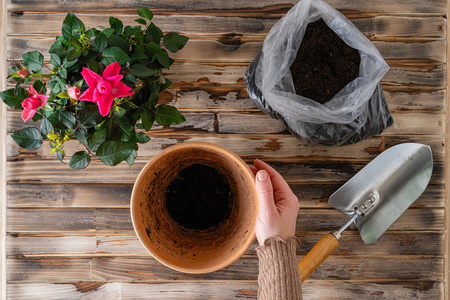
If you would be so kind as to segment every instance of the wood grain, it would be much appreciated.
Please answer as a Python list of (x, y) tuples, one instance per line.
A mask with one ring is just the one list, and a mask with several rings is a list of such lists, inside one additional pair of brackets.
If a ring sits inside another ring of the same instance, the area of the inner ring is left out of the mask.
[[(7, 112), (6, 105), (1, 102), (0, 105), (0, 299), (6, 299), (7, 287), (7, 281), (6, 276), (7, 272), (6, 265), (6, 209), (7, 211), (6, 202), (6, 191), (7, 187), (6, 180), (6, 168), (7, 146), (5, 141), (7, 137), (6, 124), (6, 118)], [(0, 0), (0, 90), (4, 90), (6, 87), (7, 67), (7, 59), (6, 61), (7, 49), (6, 41), (7, 33), (7, 14), (6, 10), (7, 2), (6, 0)]]
[[(196, 38), (191, 38), (184, 48), (171, 56), (174, 60), (184, 61), (207, 62), (251, 62), (254, 58), (262, 49), (262, 41), (245, 41), (241, 42), (217, 40), (200, 39)], [(426, 41), (417, 43), (373, 41), (373, 44), (377, 47), (384, 59), (425, 59), (442, 62), (445, 62), (445, 51), (446, 43), (442, 40)], [(20, 60), (22, 55), (31, 49), (41, 52), (48, 61), (50, 55), (46, 52), (54, 41), (54, 38), (40, 37), (34, 38), (8, 37), (7, 41), (8, 45), (8, 59), (13, 60)]]
[[(257, 272), (256, 272), (258, 260), (254, 258), (241, 258), (229, 266), (217, 272), (196, 275), (177, 272), (161, 264), (151, 257), (105, 257), (83, 258), (43, 258), (25, 258), (21, 259), (11, 258), (7, 259), (7, 266), (9, 270), (8, 277), (9, 282), (40, 282), (44, 281), (51, 282), (84, 281), (96, 280), (105, 282), (118, 281), (149, 282), (164, 280), (168, 281), (179, 280), (257, 280)], [(326, 260), (319, 269), (311, 275), (311, 279), (332, 280), (337, 278), (344, 280), (363, 277), (367, 280), (388, 280), (394, 278), (398, 280), (428, 280), (435, 281), (440, 279), (443, 269), (443, 257), (413, 256), (375, 257), (334, 256)]]
[[(151, 9), (177, 11), (195, 11), (200, 14), (204, 9), (206, 12), (213, 11), (222, 11), (225, 13), (231, 9), (229, 13), (242, 10), (252, 12), (256, 10), (261, 10), (282, 9), (279, 13), (286, 14), (284, 13), (299, 1), (294, 0), (284, 0), (262, 1), (254, 0), (242, 2), (233, 2), (233, 6), (229, 3), (218, 0), (200, 0), (195, 3), (195, 7), (192, 7), (191, 1), (185, 0), (157, 0), (150, 2), (143, 0), (118, 0), (111, 2), (99, 2), (85, 1), (77, 3), (70, 2), (60, 2), (57, 0), (52, 0), (38, 4), (34, 1), (30, 0), (25, 1), (17, 0), (10, 0), (7, 7), (8, 11), (65, 11), (69, 10), (84, 11), (117, 12), (122, 13), (125, 11), (130, 11), (135, 12), (136, 7), (147, 7)], [(337, 9), (361, 12), (379, 12), (403, 14), (412, 14), (416, 13), (433, 14), (446, 14), (446, 2), (443, 0), (431, 0), (425, 1), (417, 0), (413, 0), (405, 2), (396, 2), (384, 0), (380, 0), (368, 2), (357, 2), (350, 0), (331, 0), (326, 2)]]
[[(247, 35), (261, 35), (263, 39), (279, 18), (268, 19), (247, 17), (228, 17), (205, 15), (159, 15), (155, 14), (152, 21), (165, 32), (178, 32), (183, 34), (200, 35), (220, 35), (229, 37)], [(405, 37), (412, 38), (423, 38), (446, 39), (446, 23), (444, 17), (413, 17), (391, 16), (376, 16), (371, 18), (352, 18), (351, 22), (364, 34), (372, 39), (384, 39)], [(52, 14), (44, 14), (28, 13), (24, 14), (8, 13), (8, 35), (13, 36), (41, 34), (48, 35), (61, 35), (61, 25), (66, 15), (62, 13)], [(100, 26), (109, 27), (109, 16), (102, 14), (91, 14), (81, 13), (76, 16), (84, 23), (87, 28), (94, 28)], [(128, 15), (122, 14), (115, 16), (122, 20), (125, 26), (134, 26), (138, 24), (134, 20), (139, 16), (135, 13)], [(32, 25), (39, 23), (39, 28)]]
[[(103, 183), (107, 177), (109, 184), (130, 184), (134, 182), (137, 176), (147, 161), (137, 161), (131, 168), (124, 162), (112, 168), (97, 161), (92, 161), (89, 167), (82, 171), (74, 171), (54, 158), (50, 160), (45, 160), (9, 161), (7, 164), (7, 179), (9, 183), (24, 181), (40, 183)], [(306, 162), (292, 163), (288, 162), (284, 163), (279, 160), (266, 159), (290, 184), (303, 183), (301, 184), (322, 183), (343, 183), (349, 179), (367, 164), (362, 163), (342, 162)], [(444, 184), (444, 177), (445, 163), (438, 161), (434, 163), (433, 173), (431, 179), (431, 184)], [(38, 175), (35, 170), (39, 170)]]
[[(146, 256), (150, 255), (142, 245), (134, 233), (128, 234), (123, 233), (99, 234), (84, 232), (74, 236), (63, 232), (54, 233), (15, 233), (7, 235), (7, 255), (11, 257), (56, 256)], [(378, 256), (393, 255), (441, 255), (445, 246), (443, 232), (397, 231), (391, 230), (382, 235), (376, 243), (368, 245), (364, 244), (359, 234), (354, 231), (346, 231), (343, 235), (339, 247), (332, 255)], [(299, 231), (296, 235), (301, 241), (298, 254), (303, 256), (313, 247), (326, 231), (310, 232)], [(249, 257), (255, 257), (258, 244), (256, 240), (244, 256)]]
[[(7, 202), (8, 208), (107, 208), (129, 208), (130, 201), (133, 184), (108, 185), (106, 184), (73, 184), (53, 185), (21, 183), (19, 184), (9, 184), (7, 187)], [(327, 201), (330, 195), (341, 186), (338, 184), (322, 183), (324, 184), (299, 184), (291, 185), (291, 189), (298, 198), (299, 202), (301, 208), (329, 208)], [(429, 185), (423, 194), (412, 206), (418, 208), (443, 208), (445, 204), (444, 185)]]
[[(27, 299), (31, 297), (35, 299), (62, 299), (73, 300), (82, 298), (97, 299), (121, 299), (140, 300), (153, 299), (157, 300), (164, 299), (200, 300), (221, 299), (225, 300), (256, 299), (258, 284), (253, 281), (236, 281), (227, 282), (208, 282), (200, 281), (177, 283), (168, 282), (147, 284), (143, 283), (115, 283), (87, 282), (56, 284), (49, 283), (9, 284), (7, 296), (12, 299)], [(353, 282), (312, 280), (302, 286), (302, 289), (305, 299), (317, 300), (334, 299), (353, 299), (357, 298), (374, 299), (382, 298), (387, 300), (412, 299), (425, 300), (442, 298), (443, 283), (431, 281), (366, 282)]]
[[(129, 209), (9, 209), (7, 212), (7, 233), (55, 232), (65, 231), (69, 232), (86, 231), (99, 232), (125, 232), (129, 233), (133, 232), (133, 228)], [(440, 231), (444, 224), (444, 209), (409, 209), (393, 224), (390, 230), (417, 231)], [(333, 209), (300, 209), (298, 217), (297, 227), (296, 231), (331, 231), (336, 230), (342, 227), (349, 217)]]

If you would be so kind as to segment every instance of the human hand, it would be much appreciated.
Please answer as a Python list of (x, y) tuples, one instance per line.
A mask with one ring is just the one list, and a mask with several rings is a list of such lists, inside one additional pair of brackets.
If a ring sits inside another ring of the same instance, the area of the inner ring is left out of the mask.
[(256, 176), (255, 180), (259, 203), (259, 211), (255, 226), (255, 230), (256, 236), (260, 245), (264, 245), (264, 241), (270, 237), (277, 236), (286, 241), (291, 237), (295, 235), (296, 223), (299, 206), (297, 198), (281, 175), (277, 171), (261, 160), (255, 159), (254, 166), (250, 166), (253, 172)]

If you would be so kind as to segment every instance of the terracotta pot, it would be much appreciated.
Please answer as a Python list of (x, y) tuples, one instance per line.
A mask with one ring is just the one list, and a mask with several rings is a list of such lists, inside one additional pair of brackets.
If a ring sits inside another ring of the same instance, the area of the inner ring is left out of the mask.
[[(239, 258), (248, 249), (255, 239), (254, 229), (258, 208), (258, 204), (253, 173), (244, 161), (237, 155), (225, 148), (213, 144), (201, 142), (188, 142), (169, 147), (160, 153), (147, 163), (140, 173), (135, 183), (131, 199), (131, 215), (134, 228), (142, 244), (159, 261), (170, 268), (187, 273), (206, 273), (215, 271), (227, 266)], [(178, 171), (193, 164), (202, 164), (213, 167), (226, 177), (232, 190), (233, 200), (230, 216), (216, 227), (211, 229), (201, 230), (188, 229), (180, 225), (171, 218), (165, 207), (165, 195), (167, 186), (176, 176)]]

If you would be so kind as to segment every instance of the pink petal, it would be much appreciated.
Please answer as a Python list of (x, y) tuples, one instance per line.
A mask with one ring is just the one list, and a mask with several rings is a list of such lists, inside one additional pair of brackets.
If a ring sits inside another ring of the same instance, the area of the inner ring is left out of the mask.
[(36, 96), (35, 94), (35, 98), (36, 98), (40, 101), (40, 105), (39, 105), (41, 108), (44, 107), (44, 106), (47, 102), (48, 99), (47, 96), (41, 94), (37, 94)]
[(118, 62), (114, 62), (106, 67), (102, 75), (103, 78), (105, 79), (109, 77), (118, 75), (120, 72), (121, 68)]
[(24, 108), (23, 112), (22, 110), (22, 114), (21, 116), (24, 122), (25, 122), (32, 118), (35, 114), (36, 110), (34, 109), (30, 109)]
[(79, 96), (79, 100), (86, 101), (95, 102), (94, 99), (94, 91), (97, 89), (94, 87), (89, 87), (84, 93)]
[(102, 116), (104, 116), (108, 115), (114, 99), (111, 95), (102, 95), (97, 101), (97, 103), (99, 107), (99, 111)]
[(121, 82), (116, 85), (111, 91), (112, 96), (117, 97), (127, 97), (133, 95), (134, 93), (131, 88), (124, 84), (124, 83)]
[(111, 87), (115, 87), (119, 82), (120, 84), (120, 82), (123, 77), (123, 75), (118, 75), (114, 76), (111, 76), (106, 78), (106, 80), (113, 86)]
[(98, 83), (102, 78), (100, 75), (94, 72), (87, 68), (83, 67), (83, 69), (81, 72), (82, 75), (87, 83), (90, 87), (96, 87)]
[(31, 86), (29, 88), (28, 94), (31, 96), (38, 94), (38, 92), (33, 88), (35, 87)]

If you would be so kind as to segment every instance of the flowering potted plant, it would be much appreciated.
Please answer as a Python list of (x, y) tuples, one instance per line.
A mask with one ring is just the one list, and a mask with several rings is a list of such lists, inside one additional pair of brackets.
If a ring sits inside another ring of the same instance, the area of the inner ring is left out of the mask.
[(6, 105), (16, 109), (22, 109), (22, 118), (25, 122), (30, 119), (40, 122), (39, 128), (29, 127), (19, 130), (12, 135), (13, 140), (21, 147), (31, 150), (39, 149), (44, 140), (50, 140), (51, 151), (62, 161), (66, 154), (63, 148), (63, 143), (71, 139), (77, 139), (84, 149), (71, 155), (69, 166), (75, 169), (83, 169), (87, 167), (94, 156), (107, 165), (114, 166), (125, 160), (131, 167), (137, 155), (138, 143), (146, 143), (151, 139), (143, 132), (150, 130), (155, 121), (162, 126), (182, 123), (185, 119), (176, 108), (165, 104), (158, 104), (158, 94), (172, 83), (162, 75), (162, 69), (170, 67), (175, 61), (169, 57), (167, 50), (173, 53), (183, 48), (189, 38), (175, 33), (164, 34), (152, 21), (153, 14), (149, 9), (141, 8), (136, 11), (141, 18), (136, 19), (137, 26), (123, 26), (123, 22), (113, 16), (109, 18), (110, 28), (100, 29), (86, 29), (83, 23), (70, 11), (62, 24), (62, 35), (57, 37), (50, 49), (50, 64), (45, 62), (42, 54), (35, 50), (22, 55), (23, 61), (10, 68), (9, 77), (17, 82), (16, 87), (0, 92), (0, 96)]

